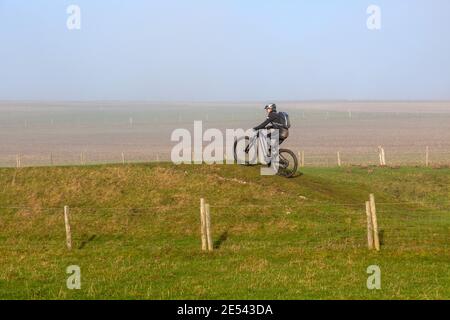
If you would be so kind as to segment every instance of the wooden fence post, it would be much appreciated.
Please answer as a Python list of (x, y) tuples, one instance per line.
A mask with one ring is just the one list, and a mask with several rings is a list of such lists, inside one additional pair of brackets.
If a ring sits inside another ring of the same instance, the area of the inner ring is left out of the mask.
[(367, 234), (368, 246), (369, 250), (372, 250), (374, 246), (373, 232), (372, 219), (370, 203), (369, 201), (366, 201), (366, 208), (367, 226)]
[(378, 146), (379, 156), (379, 163), (381, 167), (383, 164), (381, 150), (381, 146)]
[(340, 153), (338, 150), (337, 155), (337, 159), (338, 167), (341, 167), (341, 162)]
[(122, 164), (125, 165), (125, 156), (123, 151), (121, 154), (122, 162)]
[(205, 211), (206, 229), (207, 243), (208, 251), (213, 251), (213, 245), (212, 236), (211, 225), (210, 206), (209, 204), (205, 204)]
[(64, 216), (66, 235), (66, 241), (67, 247), (70, 251), (72, 248), (71, 229), (70, 227), (69, 216), (69, 208), (68, 206), (64, 206)]
[(383, 147), (381, 146), (378, 147), (379, 153), (379, 160), (380, 166), (384, 166), (386, 165), (385, 152)]
[(50, 156), (50, 165), (53, 166), (53, 155), (51, 151)]
[(17, 154), (16, 157), (16, 168), (20, 168), (21, 166), (21, 161), (20, 154)]
[(300, 167), (304, 167), (305, 163), (304, 162), (304, 151), (298, 151), (299, 163)]
[(200, 200), (200, 211), (201, 231), (201, 236), (202, 250), (205, 251), (207, 250), (207, 243), (206, 224), (206, 216), (205, 201), (202, 197)]
[(374, 238), (374, 245), (376, 250), (379, 251), (380, 249), (379, 235), (378, 231), (378, 227), (376, 211), (375, 199), (374, 194), (370, 194), (370, 209), (372, 218), (372, 222)]
[(430, 147), (426, 146), (426, 151), (425, 164), (427, 168), (429, 165), (429, 148)]

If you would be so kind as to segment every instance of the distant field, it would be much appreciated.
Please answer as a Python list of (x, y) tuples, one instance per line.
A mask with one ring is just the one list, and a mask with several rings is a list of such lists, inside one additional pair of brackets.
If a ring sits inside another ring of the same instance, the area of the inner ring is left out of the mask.
[[(0, 166), (14, 166), (17, 154), (21, 154), (23, 165), (30, 166), (56, 164), (64, 165), (80, 163), (80, 153), (85, 153), (86, 162), (91, 164), (120, 162), (122, 151), (128, 161), (135, 162), (162, 160), (169, 160), (170, 151), (175, 143), (170, 141), (171, 132), (177, 128), (192, 129), (194, 120), (202, 120), (205, 128), (213, 127), (223, 130), (227, 128), (250, 128), (264, 120), (263, 103), (171, 103), (104, 102), (66, 103), (0, 102)], [(340, 151), (343, 164), (377, 164), (377, 146), (385, 147), (387, 163), (391, 165), (423, 165), (425, 161), (425, 148), (429, 147), (431, 165), (450, 165), (450, 102), (279, 102), (279, 109), (290, 112), (292, 124), (291, 134), (285, 145), (295, 151), (304, 150), (306, 164), (312, 166), (334, 166), (336, 162), (336, 152)]]
[[(149, 164), (7, 169), (0, 169), (0, 298), (25, 299), (252, 299), (450, 299), (450, 169), (350, 167), (346, 168), (305, 168), (302, 175), (292, 179), (260, 176), (258, 167), (175, 165)], [(368, 251), (367, 247), (364, 204), (370, 193), (375, 193), (382, 243), (381, 252)], [(200, 251), (199, 200), (202, 196), (211, 206), (213, 239), (216, 249), (211, 254)], [(66, 285), (66, 268), (70, 265), (80, 265), (82, 290), (67, 290)], [(70, 252), (65, 248), (63, 205), (70, 205), (74, 249)], [(382, 273), (382, 290), (368, 290), (366, 268), (371, 265), (379, 265)]]

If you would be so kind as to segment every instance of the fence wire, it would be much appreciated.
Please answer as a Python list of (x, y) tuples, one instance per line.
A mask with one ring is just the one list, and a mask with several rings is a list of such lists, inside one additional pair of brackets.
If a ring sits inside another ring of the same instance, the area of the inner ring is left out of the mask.
[[(355, 203), (325, 203), (321, 202), (290, 205), (271, 204), (267, 205), (235, 205), (223, 204), (211, 205), (212, 229), (216, 239), (225, 232), (244, 241), (268, 241), (274, 237), (284, 238), (291, 245), (313, 249), (332, 248), (367, 248), (366, 214), (364, 205)], [(138, 241), (159, 242), (159, 238), (169, 240), (180, 241), (180, 235), (189, 239), (199, 238), (199, 203), (192, 203), (181, 209), (170, 206), (153, 206), (137, 208), (117, 207), (69, 207), (69, 213), (74, 242), (82, 248), (88, 243), (118, 241), (125, 245)], [(381, 202), (376, 204), (381, 244), (383, 249), (396, 250), (401, 249), (448, 250), (450, 245), (450, 208), (425, 207), (421, 208), (406, 208), (405, 205), (416, 205), (417, 202)], [(0, 211), (0, 228), (2, 235), (0, 246), (12, 248), (26, 244), (38, 246), (59, 243), (64, 247), (64, 211), (62, 207), (38, 208), (27, 206), (1, 206)], [(423, 206), (431, 206), (437, 203), (422, 203)]]
[[(0, 154), (0, 167), (24, 167), (57, 166), (76, 165), (125, 164), (152, 162), (171, 162), (171, 152), (166, 148), (160, 148), (157, 150), (149, 150), (148, 152), (132, 151), (102, 152), (81, 150), (78, 152), (64, 152), (60, 151), (54, 152), (27, 154)], [(325, 167), (337, 167), (340, 161), (341, 166), (371, 166), (380, 165), (379, 155), (377, 148), (373, 148), (366, 150), (336, 150), (336, 152), (309, 150), (298, 150), (289, 146), (297, 155), (300, 166)], [(428, 166), (433, 167), (450, 166), (450, 150), (430, 150), (427, 159), (424, 146), (423, 150), (404, 150), (398, 151), (394, 149), (386, 149), (386, 166)], [(337, 154), (339, 152), (339, 161)]]

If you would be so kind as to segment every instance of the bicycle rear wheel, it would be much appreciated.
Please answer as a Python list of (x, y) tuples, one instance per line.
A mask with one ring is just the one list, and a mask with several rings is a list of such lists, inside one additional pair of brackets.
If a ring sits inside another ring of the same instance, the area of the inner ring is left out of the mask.
[(297, 172), (298, 166), (298, 160), (296, 156), (291, 150), (285, 149), (280, 149), (279, 152), (279, 162), (278, 175), (283, 176), (289, 178), (293, 176)]

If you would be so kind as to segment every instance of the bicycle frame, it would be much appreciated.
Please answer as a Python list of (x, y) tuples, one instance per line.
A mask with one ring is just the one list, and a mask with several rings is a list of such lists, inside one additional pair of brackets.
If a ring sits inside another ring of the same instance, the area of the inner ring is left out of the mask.
[[(247, 136), (243, 136), (235, 140), (234, 151), (235, 160), (239, 164), (252, 165), (260, 163), (264, 165), (261, 168), (261, 175), (275, 175), (279, 174), (288, 178), (293, 176), (297, 169), (297, 163), (298, 161), (295, 155), (291, 150), (279, 148), (279, 134), (278, 130), (270, 131), (270, 139), (266, 128)], [(247, 146), (241, 144), (243, 142), (248, 142)], [(290, 169), (290, 164), (293, 164), (293, 170)], [(280, 174), (279, 169), (283, 170)]]
[[(250, 137), (249, 144), (246, 149), (246, 152), (250, 152), (251, 148), (256, 147), (255, 153), (261, 164), (265, 164), (274, 163), (273, 159), (274, 155), (277, 161), (274, 162), (278, 163), (279, 152), (278, 137), (278, 130), (270, 129), (271, 138), (269, 139), (268, 134), (268, 129), (261, 129), (263, 130), (258, 130), (257, 134)], [(275, 141), (275, 145), (271, 145), (273, 141)], [(260, 158), (262, 153), (262, 159)]]

